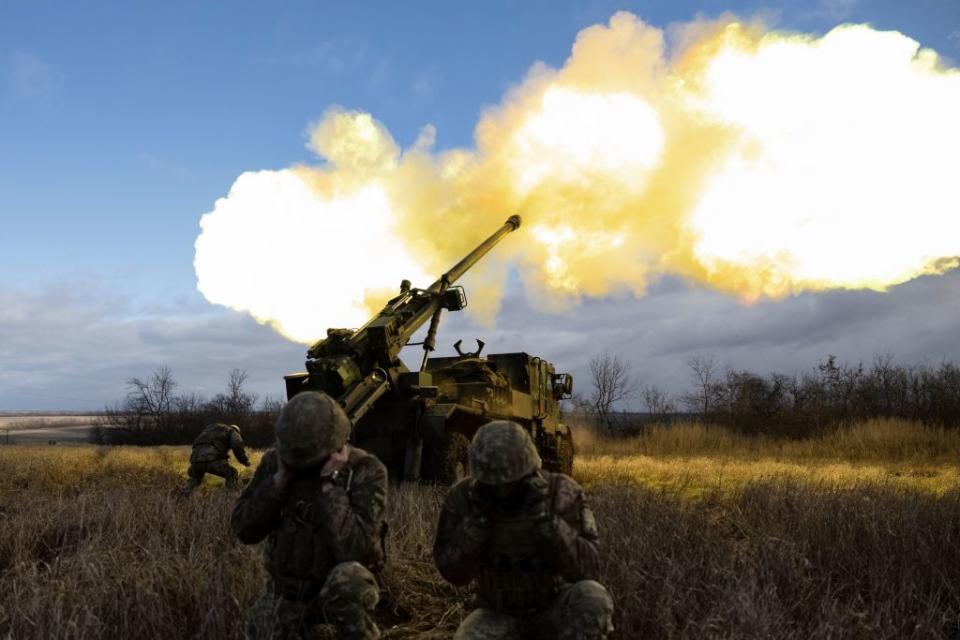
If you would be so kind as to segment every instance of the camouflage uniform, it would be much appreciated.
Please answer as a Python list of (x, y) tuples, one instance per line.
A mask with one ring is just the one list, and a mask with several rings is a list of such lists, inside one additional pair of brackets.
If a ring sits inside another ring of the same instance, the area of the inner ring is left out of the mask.
[[(544, 638), (565, 640), (605, 638), (612, 629), (613, 601), (604, 587), (593, 579), (598, 573), (598, 534), (595, 520), (578, 484), (566, 475), (539, 470), (540, 461), (530, 440), (534, 463), (519, 462), (516, 443), (494, 441), (487, 454), (509, 444), (513, 449), (501, 451), (506, 465), (527, 464), (524, 477), (502, 476), (492, 484), (470, 476), (454, 486), (446, 498), (440, 519), (434, 549), (435, 564), (445, 579), (458, 586), (474, 581), (478, 607), (461, 624), (454, 638), (462, 640)], [(488, 496), (484, 507), (482, 493), (499, 484), (515, 487), (506, 494)], [(475, 475), (479, 466), (475, 453), (479, 432), (471, 447), (471, 467)]]
[(325, 623), (335, 625), (338, 638), (367, 640), (379, 637), (379, 631), (369, 614), (380, 598), (377, 583), (371, 571), (378, 571), (383, 563), (382, 534), (386, 495), (387, 471), (377, 458), (358, 448), (351, 448), (345, 465), (333, 476), (320, 476), (321, 464), (297, 469), (289, 484), (281, 489), (273, 481), (281, 456), (276, 449), (268, 451), (263, 457), (251, 482), (240, 495), (232, 515), (232, 528), (243, 543), (254, 544), (266, 538), (265, 563), (268, 576), (266, 591), (250, 611), (250, 636), (256, 638), (307, 638), (314, 626)]
[(238, 427), (231, 425), (216, 423), (207, 426), (193, 442), (188, 473), (189, 478), (183, 490), (184, 494), (189, 494), (201, 484), (205, 474), (209, 473), (225, 479), (227, 487), (233, 488), (237, 487), (238, 473), (227, 461), (231, 449), (238, 461), (245, 466), (250, 465)]

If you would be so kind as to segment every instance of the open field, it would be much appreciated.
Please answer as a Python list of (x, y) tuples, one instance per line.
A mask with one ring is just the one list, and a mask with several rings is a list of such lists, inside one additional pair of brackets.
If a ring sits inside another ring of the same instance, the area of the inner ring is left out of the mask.
[(19, 444), (39, 444), (54, 441), (59, 444), (69, 443), (73, 444), (87, 442), (90, 428), (98, 423), (100, 416), (89, 414), (71, 415), (63, 414), (23, 413), (0, 414), (0, 444), (8, 443)]
[(11, 428), (32, 428), (62, 426), (77, 426), (81, 425), (90, 426), (95, 424), (103, 416), (92, 414), (58, 414), (24, 413), (0, 413), (0, 429)]
[[(631, 441), (581, 440), (577, 471), (597, 514), (603, 545), (603, 577), (616, 598), (618, 638), (837, 638), (956, 638), (960, 633), (960, 491), (956, 470), (959, 435), (894, 423), (859, 427), (827, 441), (792, 443), (749, 441), (693, 426), (649, 434)], [(212, 482), (190, 500), (179, 501), (170, 496), (183, 481), (187, 447), (129, 448), (0, 446), (0, 638), (85, 638), (110, 637), (241, 638), (245, 609), (263, 587), (259, 550), (237, 544), (226, 527), (234, 496)], [(391, 488), (388, 585), (399, 612), (382, 623), (387, 638), (448, 638), (465, 612), (467, 594), (442, 583), (429, 557), (442, 489), (406, 486)]]
[(578, 455), (577, 479), (587, 487), (615, 484), (637, 484), (648, 488), (668, 490), (692, 497), (704, 494), (739, 490), (749, 483), (798, 481), (826, 486), (851, 486), (867, 482), (891, 488), (916, 489), (939, 493), (957, 490), (960, 486), (960, 430), (931, 429), (894, 420), (877, 420), (838, 430), (822, 437), (803, 440), (780, 440), (739, 436), (725, 429), (695, 424), (679, 424), (672, 427), (651, 427), (642, 435), (627, 439), (598, 438), (588, 430), (575, 430)]

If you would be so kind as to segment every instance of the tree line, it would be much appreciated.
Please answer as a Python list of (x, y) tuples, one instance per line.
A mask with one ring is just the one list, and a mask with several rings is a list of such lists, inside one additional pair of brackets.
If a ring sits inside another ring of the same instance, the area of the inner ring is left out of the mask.
[(284, 402), (270, 397), (260, 398), (246, 389), (248, 375), (244, 370), (234, 369), (228, 373), (225, 390), (210, 398), (189, 392), (180, 392), (178, 383), (169, 367), (161, 366), (146, 378), (133, 377), (126, 380), (126, 395), (121, 401), (105, 408), (104, 417), (91, 429), (90, 440), (97, 444), (122, 445), (178, 445), (191, 443), (206, 425), (213, 423), (238, 424), (246, 445), (262, 448), (272, 445), (274, 425)]
[[(619, 355), (604, 353), (591, 358), (588, 392), (574, 397), (573, 408), (612, 434), (632, 432), (651, 422), (668, 422), (678, 418), (693, 419), (724, 426), (748, 435), (764, 435), (801, 438), (816, 435), (837, 426), (881, 417), (898, 418), (939, 427), (960, 427), (960, 367), (946, 360), (936, 367), (896, 364), (890, 356), (877, 356), (869, 365), (841, 363), (832, 354), (819, 363), (814, 370), (795, 374), (770, 373), (764, 374), (721, 366), (713, 355), (699, 353), (688, 360), (689, 388), (682, 394), (671, 394), (656, 385), (639, 383), (630, 364)], [(647, 411), (625, 421), (615, 408), (629, 401), (641, 404)]]
[[(649, 424), (693, 419), (729, 428), (742, 434), (798, 438), (814, 436), (841, 425), (877, 418), (897, 418), (939, 427), (960, 427), (960, 367), (946, 360), (936, 367), (896, 364), (890, 356), (877, 356), (870, 365), (841, 363), (832, 354), (810, 371), (793, 374), (772, 373), (764, 374), (721, 366), (712, 354), (699, 354), (688, 359), (689, 385), (686, 391), (675, 395), (654, 384), (640, 383), (631, 364), (621, 356), (602, 353), (590, 358), (587, 391), (574, 396), (570, 410), (612, 435), (629, 435)], [(239, 425), (246, 444), (260, 448), (272, 445), (274, 426), (284, 401), (270, 397), (260, 398), (246, 389), (247, 373), (239, 368), (228, 373), (225, 390), (208, 399), (195, 393), (181, 392), (171, 370), (163, 365), (146, 378), (132, 377), (126, 381), (126, 395), (120, 402), (106, 408), (100, 423), (91, 430), (91, 441), (98, 444), (155, 445), (189, 444), (208, 423), (220, 422)], [(645, 409), (643, 413), (620, 411), (627, 402)]]

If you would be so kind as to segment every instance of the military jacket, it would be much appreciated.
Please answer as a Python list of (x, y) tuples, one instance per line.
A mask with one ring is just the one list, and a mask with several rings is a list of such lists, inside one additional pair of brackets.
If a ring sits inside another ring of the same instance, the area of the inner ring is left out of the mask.
[(598, 573), (598, 533), (594, 517), (578, 484), (563, 474), (539, 471), (550, 483), (550, 521), (537, 525), (518, 508), (501, 508), (490, 514), (486, 522), (473, 516), (468, 495), (475, 480), (469, 477), (452, 488), (445, 501), (440, 518), (434, 549), (435, 562), (442, 576), (453, 584), (462, 585), (474, 581), (482, 606), (499, 610), (517, 612), (538, 610), (548, 605), (564, 584), (596, 578)]
[(268, 451), (263, 457), (252, 480), (239, 497), (232, 514), (232, 527), (241, 541), (250, 545), (267, 538), (265, 553), (266, 568), (277, 591), (284, 592), (292, 589), (311, 593), (319, 590), (331, 569), (340, 562), (357, 561), (375, 572), (383, 562), (382, 539), (387, 486), (387, 470), (376, 457), (358, 448), (352, 448), (346, 463), (335, 479), (319, 476), (320, 467), (297, 471), (283, 491), (276, 487), (273, 477), (279, 465), (275, 450)]
[(240, 433), (224, 424), (216, 423), (206, 426), (193, 442), (190, 460), (191, 463), (206, 463), (218, 460), (227, 460), (231, 449), (238, 461), (245, 465), (249, 463)]

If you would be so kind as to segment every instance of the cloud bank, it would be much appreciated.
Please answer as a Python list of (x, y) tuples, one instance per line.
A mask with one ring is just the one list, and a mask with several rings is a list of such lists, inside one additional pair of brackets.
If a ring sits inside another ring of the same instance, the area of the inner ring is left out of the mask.
[(956, 148), (960, 148), (960, 73), (906, 35), (854, 25), (840, 26), (821, 37), (772, 31), (761, 24), (726, 18), (677, 26), (670, 34), (623, 12), (578, 34), (569, 58), (559, 70), (539, 64), (476, 123), (474, 148), (434, 151), (431, 126), (406, 150), (372, 114), (333, 108), (310, 131), (309, 147), (321, 158), (318, 165), (245, 173), (202, 220), (194, 258), (199, 289), (209, 301), (243, 311), (303, 344), (322, 337), (329, 326), (357, 327), (406, 276), (423, 287), (514, 212), (524, 216), (524, 228), (499, 246), (479, 268), (470, 312), (491, 323), (499, 306), (507, 272), (518, 272), (530, 301), (567, 313), (585, 299), (644, 293), (661, 278), (676, 277), (752, 302), (829, 289), (885, 289), (927, 274), (942, 274), (957, 266), (960, 253), (960, 192), (954, 174)]
[[(468, 345), (474, 336), (486, 340), (490, 352), (528, 351), (554, 362), (560, 369), (574, 373), (578, 389), (585, 390), (588, 358), (604, 350), (624, 354), (641, 380), (679, 394), (688, 388), (686, 360), (697, 353), (712, 353), (724, 367), (790, 373), (810, 369), (830, 353), (853, 362), (888, 353), (902, 363), (936, 365), (944, 358), (960, 363), (960, 318), (950, 310), (960, 308), (960, 272), (938, 277), (924, 277), (882, 293), (859, 291), (807, 293), (780, 301), (745, 306), (729, 296), (673, 278), (660, 280), (643, 299), (626, 296), (587, 300), (574, 312), (558, 315), (532, 305), (517, 282), (509, 284), (496, 328), (479, 326), (464, 314), (449, 314), (441, 325), (438, 355), (452, 355), (452, 343), (461, 337)], [(0, 410), (47, 409), (98, 409), (123, 397), (126, 378), (146, 375), (163, 363), (172, 368), (183, 389), (211, 395), (221, 390), (227, 372), (236, 366), (249, 371), (251, 389), (261, 395), (282, 395), (282, 375), (302, 369), (306, 350), (239, 313), (203, 310), (199, 300), (182, 306), (144, 312), (125, 299), (87, 288), (70, 287), (35, 293), (0, 291)], [(418, 353), (413, 347), (407, 362), (416, 362)]]

